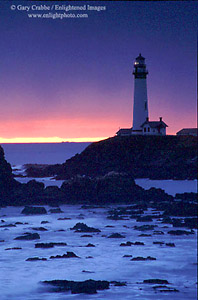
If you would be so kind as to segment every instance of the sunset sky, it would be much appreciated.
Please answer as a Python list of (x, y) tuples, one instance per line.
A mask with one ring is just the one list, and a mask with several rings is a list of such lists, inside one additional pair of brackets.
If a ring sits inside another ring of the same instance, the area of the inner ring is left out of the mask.
[(82, 5), (106, 5), (106, 11), (97, 12), (89, 11), (89, 18), (75, 19), (31, 19), (27, 17), (27, 12), (10, 9), (11, 4), (38, 5), (51, 2), (10, 1), (0, 2), (0, 138), (0, 142), (27, 142), (90, 141), (116, 135), (116, 131), (120, 128), (132, 126), (132, 112), (134, 85), (134, 81), (132, 73), (134, 60), (140, 53), (146, 58), (146, 62), (149, 73), (147, 81), (150, 120), (158, 120), (160, 115), (168, 125), (167, 133), (172, 135), (182, 128), (196, 127), (196, 117), (197, 21), (198, 3), (191, 1), (159, 1), (143, 2), (117, 1), (113, 2), (101, 1), (61, 2), (61, 4)]

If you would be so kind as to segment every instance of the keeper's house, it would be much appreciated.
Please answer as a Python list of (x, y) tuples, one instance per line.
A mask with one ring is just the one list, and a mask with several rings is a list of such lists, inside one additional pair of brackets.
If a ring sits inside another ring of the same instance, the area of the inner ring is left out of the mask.
[(168, 127), (169, 126), (162, 121), (162, 116), (161, 118), (160, 116), (159, 121), (149, 121), (149, 118), (147, 118), (145, 122), (141, 125), (142, 129), (142, 134), (145, 135), (166, 135), (166, 127)]

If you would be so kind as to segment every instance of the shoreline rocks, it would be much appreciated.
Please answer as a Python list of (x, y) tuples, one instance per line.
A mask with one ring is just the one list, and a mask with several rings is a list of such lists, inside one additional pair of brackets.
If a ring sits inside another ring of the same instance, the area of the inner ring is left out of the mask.
[(16, 237), (14, 240), (31, 240), (40, 239), (40, 237), (38, 233), (25, 233), (24, 235)]
[(97, 290), (102, 290), (109, 289), (109, 282), (104, 280), (99, 280), (97, 281), (89, 279), (90, 280), (81, 281), (77, 281), (59, 280), (43, 281), (42, 283), (50, 285), (54, 286), (53, 287), (53, 291), (56, 292), (60, 292), (71, 291), (71, 294), (78, 294), (82, 293), (89, 294), (96, 294), (97, 292)]
[(47, 212), (45, 208), (43, 207), (37, 207), (27, 206), (22, 210), (21, 214), (30, 215), (35, 215), (39, 214), (37, 215), (43, 214), (47, 214)]
[(92, 227), (87, 226), (86, 224), (82, 223), (78, 222), (80, 223), (78, 223), (72, 228), (69, 229), (71, 230), (75, 230), (75, 232), (86, 233), (86, 232), (89, 233), (89, 232), (92, 233), (97, 233), (101, 232), (100, 230)]
[(67, 258), (81, 258), (78, 256), (73, 252), (67, 252), (67, 253), (62, 255), (50, 256), (50, 259), (54, 259)]

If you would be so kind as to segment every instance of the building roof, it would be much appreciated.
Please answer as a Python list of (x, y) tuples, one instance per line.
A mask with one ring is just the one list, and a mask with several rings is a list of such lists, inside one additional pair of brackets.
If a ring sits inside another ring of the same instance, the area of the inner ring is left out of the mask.
[(141, 52), (137, 58), (136, 56), (136, 60), (145, 60), (145, 59), (141, 54)]
[(191, 134), (198, 135), (198, 128), (184, 128), (182, 129), (175, 134), (183, 134), (186, 135), (184, 134), (188, 135)]
[(122, 128), (124, 129), (119, 129), (118, 133), (117, 131), (116, 134), (131, 134), (132, 129), (130, 128)]
[(143, 125), (148, 125), (152, 128), (162, 127), (166, 128), (164, 127), (168, 127), (168, 125), (162, 121), (146, 121), (140, 126), (143, 127), (145, 126)]

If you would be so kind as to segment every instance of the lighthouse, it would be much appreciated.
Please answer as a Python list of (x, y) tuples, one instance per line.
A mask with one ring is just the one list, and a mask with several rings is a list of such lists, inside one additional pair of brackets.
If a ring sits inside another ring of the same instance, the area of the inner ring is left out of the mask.
[(148, 74), (148, 72), (146, 68), (145, 59), (140, 53), (139, 55), (136, 59), (134, 65), (134, 69), (133, 73), (134, 77), (134, 93), (133, 114), (133, 121), (132, 134), (142, 134), (142, 129), (141, 125), (147, 120), (148, 120), (148, 106), (147, 89), (147, 85), (146, 78)]
[(116, 131), (117, 136), (145, 135), (166, 135), (166, 128), (168, 125), (163, 121), (161, 116), (158, 121), (149, 121), (148, 110), (147, 85), (146, 79), (148, 72), (146, 68), (145, 59), (141, 54), (135, 60), (133, 73), (134, 77), (134, 91), (133, 114), (133, 128), (121, 128), (117, 133)]

